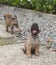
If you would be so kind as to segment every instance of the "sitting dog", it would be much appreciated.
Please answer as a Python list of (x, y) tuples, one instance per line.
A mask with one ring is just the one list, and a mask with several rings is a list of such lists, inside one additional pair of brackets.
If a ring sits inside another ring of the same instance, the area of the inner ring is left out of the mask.
[(30, 34), (25, 44), (24, 43), (24, 48), (22, 48), (23, 52), (27, 54), (29, 58), (30, 56), (31, 58), (31, 55), (32, 53), (36, 55), (40, 54), (39, 53), (39, 45), (40, 41), (39, 40), (39, 36), (38, 36), (40, 32), (39, 28), (37, 23), (33, 23), (31, 27)]

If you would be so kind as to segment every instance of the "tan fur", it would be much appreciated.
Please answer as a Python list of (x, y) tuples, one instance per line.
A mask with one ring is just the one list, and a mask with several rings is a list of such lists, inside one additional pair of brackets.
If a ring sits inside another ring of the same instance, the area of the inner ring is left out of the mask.
[(47, 49), (50, 49), (53, 41), (50, 37), (49, 39), (48, 37), (46, 45)]
[(12, 15), (10, 14), (4, 14), (4, 18), (6, 23), (6, 31), (8, 32), (9, 31), (8, 28), (9, 26), (11, 30), (11, 34), (13, 34), (13, 31), (15, 25), (16, 27), (20, 33), (21, 31), (21, 29), (19, 27), (18, 22), (16, 17), (12, 17)]
[(39, 53), (39, 39), (38, 34), (36, 39), (35, 39), (30, 35), (32, 34), (30, 34), (28, 39), (26, 43), (25, 42), (24, 47), (28, 50), (26, 52), (29, 58), (30, 57), (31, 57), (32, 52), (31, 54), (31, 49), (32, 49), (36, 50), (34, 51), (35, 55), (38, 55)]
[(32, 54), (39, 55), (39, 45), (40, 41), (39, 40), (39, 36), (38, 36), (41, 30), (39, 28), (37, 23), (33, 23), (31, 27), (29, 36), (25, 44), (24, 43), (24, 48), (21, 49), (25, 52), (23, 53), (25, 53), (29, 56), (27, 57), (31, 57)]

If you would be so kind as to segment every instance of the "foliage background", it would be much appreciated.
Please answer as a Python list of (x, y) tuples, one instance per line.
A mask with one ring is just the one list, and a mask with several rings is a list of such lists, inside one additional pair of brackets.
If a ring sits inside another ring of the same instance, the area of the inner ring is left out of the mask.
[(0, 0), (0, 4), (3, 4), (13, 6), (24, 8), (30, 9), (43, 12), (51, 13), (56, 14), (56, 0)]

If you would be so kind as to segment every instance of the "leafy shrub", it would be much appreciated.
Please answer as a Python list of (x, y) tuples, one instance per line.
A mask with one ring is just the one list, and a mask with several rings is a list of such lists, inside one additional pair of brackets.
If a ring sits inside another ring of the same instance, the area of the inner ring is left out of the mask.
[(17, 6), (18, 7), (30, 9), (43, 12), (52, 13), (56, 14), (56, 0), (0, 0), (0, 4), (4, 4), (8, 5)]

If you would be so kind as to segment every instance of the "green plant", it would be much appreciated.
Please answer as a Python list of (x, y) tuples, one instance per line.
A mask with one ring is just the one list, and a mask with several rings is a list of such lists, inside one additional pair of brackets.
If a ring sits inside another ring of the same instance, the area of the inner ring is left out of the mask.
[(56, 15), (56, 0), (0, 0), (0, 4), (3, 4), (15, 6), (23, 8), (32, 9), (38, 11), (50, 13), (55, 13)]

